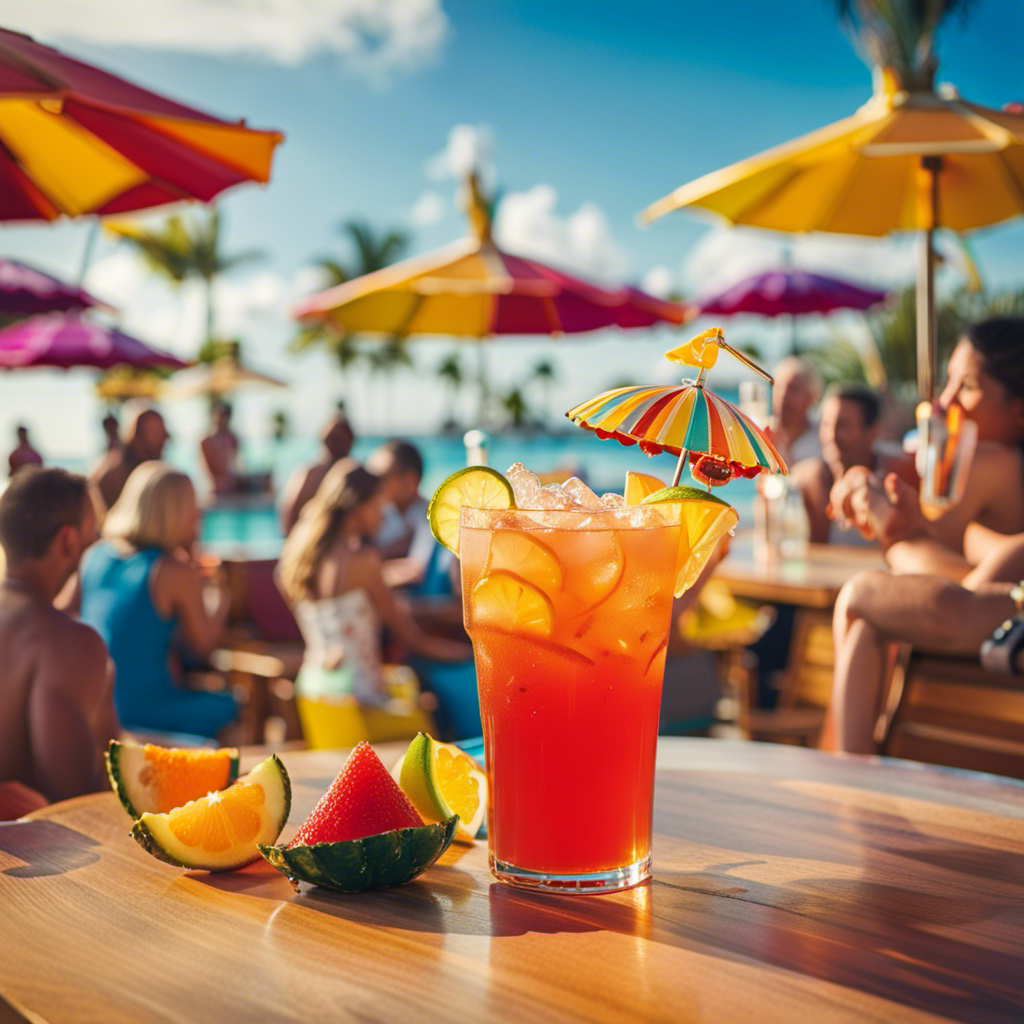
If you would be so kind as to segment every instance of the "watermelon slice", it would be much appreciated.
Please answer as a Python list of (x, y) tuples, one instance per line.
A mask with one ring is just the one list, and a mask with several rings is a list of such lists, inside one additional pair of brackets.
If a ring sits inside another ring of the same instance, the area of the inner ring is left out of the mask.
[(369, 743), (361, 742), (355, 747), (333, 783), (304, 822), (289, 846), (305, 846), (317, 843), (347, 841), (397, 829), (423, 826), (424, 822), (405, 794), (389, 773)]
[(424, 825), (423, 820), (368, 743), (357, 744), (341, 771), (289, 844), (281, 846), (259, 845), (260, 852), (271, 865), (287, 876), (297, 890), (300, 881), (348, 892), (399, 885), (414, 878), (431, 866), (451, 843), (459, 821), (457, 814), (439, 824)]

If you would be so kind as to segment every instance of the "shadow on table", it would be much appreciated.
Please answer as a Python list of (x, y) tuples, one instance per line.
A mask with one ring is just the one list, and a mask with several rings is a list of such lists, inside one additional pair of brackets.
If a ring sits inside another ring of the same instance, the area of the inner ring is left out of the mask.
[(90, 865), (99, 860), (99, 842), (64, 825), (46, 820), (0, 823), (0, 849), (26, 863), (6, 868), (3, 873), (11, 877), (32, 878), (59, 875)]

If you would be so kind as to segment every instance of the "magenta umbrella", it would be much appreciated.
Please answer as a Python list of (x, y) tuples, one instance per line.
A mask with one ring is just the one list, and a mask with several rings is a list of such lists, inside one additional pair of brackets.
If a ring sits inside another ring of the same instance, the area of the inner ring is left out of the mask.
[(24, 316), (54, 311), (64, 311), (94, 307), (110, 308), (83, 289), (67, 283), (47, 273), (16, 260), (0, 258), (0, 314)]
[(747, 313), (771, 317), (782, 315), (826, 314), (841, 309), (865, 310), (883, 301), (887, 293), (858, 285), (841, 279), (794, 268), (785, 268), (762, 273), (743, 279), (724, 290), (694, 303), (700, 315), (728, 315)]
[(52, 313), (36, 316), (13, 324), (0, 332), (0, 368), (9, 370), (32, 367), (53, 367), (67, 369), (78, 365), (106, 369), (122, 365), (145, 369), (177, 370), (191, 365), (170, 353), (153, 347), (117, 329), (82, 319), (75, 314)]

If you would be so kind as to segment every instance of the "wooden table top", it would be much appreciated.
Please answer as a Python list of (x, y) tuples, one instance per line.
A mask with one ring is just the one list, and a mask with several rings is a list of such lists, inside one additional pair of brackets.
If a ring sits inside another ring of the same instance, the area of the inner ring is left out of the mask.
[[(1024, 1018), (1024, 785), (991, 777), (868, 758), (838, 758), (799, 748), (714, 740), (666, 739), (659, 748), (653, 882), (608, 896), (548, 895), (517, 891), (494, 881), (487, 869), (485, 844), (454, 848), (419, 880), (397, 889), (353, 895), (306, 888), (300, 896), (262, 861), (239, 872), (216, 875), (176, 870), (147, 856), (128, 836), (128, 819), (111, 793), (79, 798), (0, 828), (0, 904), (3, 908), (0, 1022), (342, 1021), (569, 1021), (780, 1022), (1018, 1022)], [(295, 794), (289, 837), (343, 762), (337, 752), (285, 752)], [(387, 764), (399, 750), (380, 748)]]
[(735, 596), (757, 601), (794, 604), (810, 608), (831, 608), (843, 584), (860, 570), (887, 567), (881, 552), (877, 547), (858, 547), (823, 544), (809, 544), (805, 558), (756, 558), (752, 531), (739, 531), (731, 544), (729, 553), (716, 568), (714, 576), (726, 583)]

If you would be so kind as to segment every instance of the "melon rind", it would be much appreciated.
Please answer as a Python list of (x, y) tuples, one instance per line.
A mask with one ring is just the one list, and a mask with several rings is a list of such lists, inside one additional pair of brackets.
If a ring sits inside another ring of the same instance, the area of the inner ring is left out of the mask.
[[(148, 789), (139, 781), (147, 761), (144, 745), (128, 741), (111, 740), (104, 756), (109, 780), (122, 805), (135, 821), (144, 813), (156, 811)], [(236, 749), (235, 755), (231, 758), (226, 787), (234, 783), (238, 779), (239, 757)], [(196, 793), (197, 798), (205, 794)]]
[(459, 818), (454, 816), (438, 823), (389, 831), (349, 841), (293, 846), (259, 845), (259, 851), (272, 866), (286, 876), (297, 889), (300, 881), (349, 893), (401, 885), (415, 878), (432, 865), (448, 847), (456, 834)]
[(291, 804), (291, 785), (286, 769), (278, 757), (272, 754), (239, 781), (262, 785), (266, 795), (264, 828), (251, 842), (240, 844), (221, 854), (212, 853), (187, 846), (179, 841), (170, 829), (167, 814), (144, 813), (133, 825), (131, 834), (148, 853), (160, 860), (178, 867), (215, 871), (233, 870), (259, 859), (260, 846), (274, 842), (286, 824)]

